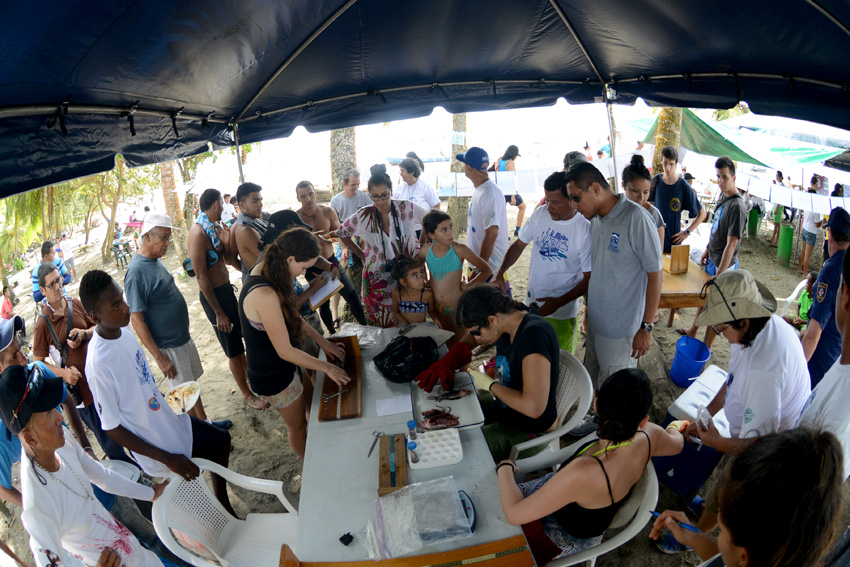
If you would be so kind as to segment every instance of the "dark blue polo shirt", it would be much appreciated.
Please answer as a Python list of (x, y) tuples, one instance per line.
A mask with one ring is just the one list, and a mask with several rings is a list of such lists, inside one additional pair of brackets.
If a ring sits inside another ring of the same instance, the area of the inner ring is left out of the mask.
[(819, 322), (823, 330), (815, 350), (808, 364), (811, 380), (812, 390), (816, 386), (839, 357), (841, 353), (841, 336), (837, 329), (835, 320), (836, 298), (840, 282), (843, 261), (845, 250), (840, 250), (825, 262), (819, 274), (813, 289), (813, 302), (809, 314), (809, 321), (815, 320)]

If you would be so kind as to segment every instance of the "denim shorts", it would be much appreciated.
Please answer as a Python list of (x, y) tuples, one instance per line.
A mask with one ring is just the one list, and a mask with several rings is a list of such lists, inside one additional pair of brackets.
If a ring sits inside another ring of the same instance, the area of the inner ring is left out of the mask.
[(817, 233), (808, 232), (805, 228), (801, 228), (801, 237), (804, 242), (810, 246), (814, 246), (816, 242), (817, 237)]

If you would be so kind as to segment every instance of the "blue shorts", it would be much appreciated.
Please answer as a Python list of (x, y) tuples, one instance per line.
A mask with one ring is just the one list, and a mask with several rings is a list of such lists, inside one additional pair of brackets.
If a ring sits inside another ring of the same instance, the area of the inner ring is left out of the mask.
[[(705, 267), (705, 272), (709, 275), (714, 277), (717, 273), (717, 268), (713, 262), (709, 258)], [(738, 269), (739, 261), (736, 261), (734, 265), (730, 266), (727, 270), (733, 270)]]
[(804, 242), (810, 246), (814, 246), (816, 242), (817, 237), (817, 233), (808, 232), (805, 228), (801, 228), (801, 237)]
[(517, 193), (518, 194), (510, 195), (505, 195), (505, 198), (506, 204), (511, 204), (512, 199), (515, 199), (515, 205), (513, 206), (518, 206), (522, 204), (524, 202), (522, 197)]

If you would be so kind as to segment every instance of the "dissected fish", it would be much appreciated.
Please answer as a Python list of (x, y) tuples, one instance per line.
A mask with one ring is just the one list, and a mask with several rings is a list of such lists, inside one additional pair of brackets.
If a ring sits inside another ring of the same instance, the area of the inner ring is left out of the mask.
[(418, 429), (426, 431), (433, 431), (459, 426), (459, 419), (449, 412), (451, 408), (437, 406), (439, 408), (423, 411), (422, 415), (425, 419), (417, 424)]
[(428, 396), (428, 399), (437, 401), (456, 400), (462, 398), (473, 393), (471, 390), (461, 388), (444, 391), (438, 395), (434, 395)]

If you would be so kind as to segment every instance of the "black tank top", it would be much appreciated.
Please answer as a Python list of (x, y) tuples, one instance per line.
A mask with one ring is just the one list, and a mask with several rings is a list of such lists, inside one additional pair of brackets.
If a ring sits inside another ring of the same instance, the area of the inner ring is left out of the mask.
[(278, 394), (290, 385), (295, 375), (296, 365), (279, 357), (266, 331), (258, 327), (262, 326), (258, 323), (252, 322), (245, 316), (244, 307), (244, 300), (253, 289), (266, 286), (271, 287), (270, 281), (260, 276), (252, 275), (246, 279), (239, 297), (239, 315), (246, 346), (247, 368), (247, 376), (250, 386), (254, 393), (264, 396), (270, 396)]
[[(551, 515), (558, 523), (565, 532), (576, 538), (584, 539), (596, 537), (603, 534), (610, 525), (616, 513), (628, 497), (628, 495), (618, 502), (614, 501), (609, 478), (603, 464), (599, 458), (591, 455), (599, 464), (605, 477), (611, 502), (609, 506), (597, 509), (587, 509), (574, 502), (568, 504)], [(598, 441), (593, 439), (587, 443), (562, 464), (562, 468), (571, 462), (574, 458), (578, 457), (584, 448)], [(647, 433), (642, 430), (638, 430), (645, 435), (649, 444), (649, 454), (647, 458), (647, 464), (651, 455), (651, 442)]]

